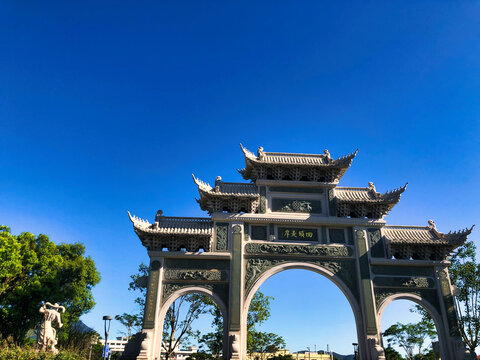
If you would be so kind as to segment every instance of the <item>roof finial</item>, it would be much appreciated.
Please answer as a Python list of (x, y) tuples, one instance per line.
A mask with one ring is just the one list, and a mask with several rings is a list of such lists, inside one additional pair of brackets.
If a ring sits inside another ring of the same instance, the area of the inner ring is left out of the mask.
[(436, 231), (436, 225), (434, 221), (432, 220), (428, 220), (428, 225), (429, 223), (428, 227), (431, 231), (432, 230)]
[(369, 189), (374, 192), (376, 193), (376, 188), (373, 182), (369, 182), (368, 185)]
[(263, 160), (264, 156), (264, 149), (261, 145), (259, 148), (258, 146), (257, 154), (257, 158), (258, 156), (259, 160)]
[(215, 192), (219, 192), (220, 190), (220, 185), (222, 178), (221, 176), (217, 176), (215, 182)]
[(163, 218), (163, 212), (162, 210), (158, 210), (155, 216), (155, 220), (154, 225), (153, 223), (154, 228), (158, 229), (159, 225)]
[(329, 150), (325, 149), (324, 151), (324, 155), (326, 159), (327, 163), (333, 162), (332, 161), (331, 156)]

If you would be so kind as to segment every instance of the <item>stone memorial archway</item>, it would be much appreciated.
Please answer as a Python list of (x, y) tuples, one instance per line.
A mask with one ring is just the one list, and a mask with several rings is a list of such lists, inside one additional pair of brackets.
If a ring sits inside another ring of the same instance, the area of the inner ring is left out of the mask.
[(466, 359), (468, 355), (460, 336), (448, 269), (448, 255), (465, 241), (472, 229), (445, 234), (438, 231), (432, 220), (424, 227), (386, 225), (384, 217), (398, 202), (406, 186), (380, 194), (371, 182), (364, 188), (338, 187), (338, 183), (358, 152), (333, 160), (327, 150), (322, 155), (274, 153), (265, 152), (259, 147), (257, 156), (242, 147), (246, 165), (240, 172), (249, 183), (226, 183), (218, 176), (213, 187), (194, 177), (200, 196), (198, 203), (210, 216), (206, 218), (166, 217), (159, 210), (152, 224), (129, 214), (135, 231), (148, 251), (150, 264), (143, 331), (144, 337), (138, 359), (160, 359), (160, 353), (163, 319), (170, 304), (181, 295), (191, 292), (198, 292), (211, 297), (221, 309), (224, 319), (224, 359), (246, 359), (246, 320), (250, 301), (258, 287), (268, 278), (277, 272), (294, 268), (314, 271), (328, 278), (338, 286), (350, 303), (356, 322), (360, 360), (384, 359), (379, 319), (386, 305), (397, 298), (411, 299), (425, 307), (436, 323), (442, 359)]

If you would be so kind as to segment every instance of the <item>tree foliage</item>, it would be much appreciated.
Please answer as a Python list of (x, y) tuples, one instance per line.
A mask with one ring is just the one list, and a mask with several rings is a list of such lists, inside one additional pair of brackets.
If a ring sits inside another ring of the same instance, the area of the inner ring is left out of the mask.
[(134, 303), (137, 305), (137, 309), (136, 313), (132, 314), (138, 324), (142, 324), (144, 314), (146, 293), (147, 289), (146, 285), (149, 273), (148, 266), (142, 262), (138, 268), (138, 272), (130, 276), (131, 279), (128, 290), (135, 292), (139, 295), (134, 299)]
[(472, 354), (474, 354), (476, 349), (480, 344), (479, 338), (480, 336), (480, 265), (476, 260), (476, 247), (472, 241), (468, 241), (463, 246), (458, 248), (451, 259), (451, 264), (449, 271), (451, 279), (457, 290), (456, 297), (455, 295), (459, 321), (459, 329), (464, 341)]
[(247, 351), (249, 354), (258, 353), (262, 359), (269, 353), (275, 352), (285, 346), (285, 341), (281, 336), (271, 333), (261, 332), (256, 329), (256, 325), (260, 325), (270, 317), (270, 303), (274, 298), (266, 295), (259, 291), (257, 291), (251, 301), (247, 318)]
[(123, 315), (116, 315), (115, 318), (118, 321), (124, 326), (125, 326), (127, 330), (126, 334), (129, 339), (132, 335), (132, 329), (137, 330), (138, 327), (141, 326), (141, 321), (140, 321), (138, 316), (125, 313), (121, 314)]
[(38, 310), (42, 301), (58, 302), (66, 307), (66, 312), (62, 317), (64, 326), (58, 334), (60, 343), (67, 336), (73, 323), (77, 321), (81, 315), (92, 309), (95, 304), (92, 293), (92, 289), (100, 280), (100, 276), (92, 259), (84, 256), (85, 248), (83, 244), (78, 243), (57, 245), (49, 240), (48, 236), (41, 234), (37, 236), (27, 232), (16, 235), (12, 235), (9, 228), (5, 226), (0, 226), (0, 337), (18, 344), (22, 343), (28, 330), (33, 328), (41, 319)]
[(247, 352), (252, 355), (254, 354), (258, 356), (260, 360), (264, 360), (271, 354), (276, 352), (280, 349), (285, 348), (286, 344), (284, 339), (280, 336), (276, 334), (272, 333), (263, 332), (253, 329), (248, 332), (248, 337), (247, 344), (249, 339), (250, 341), (249, 348), (247, 345)]
[(404, 360), (404, 359), (399, 352), (394, 349), (393, 347), (389, 346), (384, 349), (385, 353), (385, 356), (386, 360)]
[[(280, 346), (285, 346), (284, 339), (275, 334), (264, 333), (256, 330), (256, 326), (261, 324), (270, 317), (270, 303), (273, 297), (268, 296), (257, 290), (250, 304), (247, 319), (247, 352), (251, 353), (260, 353), (264, 354), (277, 351)], [(221, 354), (223, 342), (223, 321), (221, 312), (216, 303), (209, 299), (205, 299), (210, 305), (209, 312), (213, 315), (212, 328), (213, 331), (199, 337), (199, 343), (203, 350), (207, 350), (211, 353), (214, 359), (219, 359)]]
[(184, 344), (186, 340), (193, 338), (195, 334), (192, 328), (192, 324), (199, 316), (208, 312), (210, 305), (209, 299), (206, 295), (192, 294), (188, 294), (179, 297), (173, 302), (167, 311), (163, 326), (162, 349), (165, 360), (171, 358), (175, 351), (183, 340)]
[(415, 350), (417, 350), (419, 356), (422, 356), (422, 352), (425, 350), (424, 345), (427, 338), (434, 339), (436, 336), (435, 325), (426, 312), (426, 317), (419, 322), (414, 324), (413, 323), (405, 324), (397, 323), (389, 327), (382, 335), (387, 338), (388, 346), (396, 345), (400, 346), (405, 352), (409, 360), (410, 359), (414, 359), (415, 354)]

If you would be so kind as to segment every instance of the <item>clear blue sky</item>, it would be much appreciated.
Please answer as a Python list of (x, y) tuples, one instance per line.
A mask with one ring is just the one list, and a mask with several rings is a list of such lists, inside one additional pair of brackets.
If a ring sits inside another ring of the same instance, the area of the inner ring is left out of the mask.
[[(361, 149), (341, 185), (364, 186), (371, 180), (381, 192), (410, 182), (408, 189), (387, 220), (392, 224), (426, 225), (433, 218), (441, 232), (477, 224), (479, 216), (480, 65), (480, 3), (471, 1), (336, 2), (314, 1), (295, 2), (129, 1), (46, 1), (42, 2), (4, 1), (0, 3), (0, 166), (0, 222), (10, 226), (15, 234), (24, 231), (47, 234), (56, 242), (84, 242), (103, 278), (94, 291), (97, 307), (82, 319), (100, 331), (102, 315), (128, 312), (135, 308), (127, 288), (129, 277), (148, 256), (131, 228), (126, 211), (151, 220), (159, 208), (168, 216), (204, 216), (193, 198), (197, 195), (190, 173), (210, 182), (219, 174), (227, 181), (242, 181), (235, 169), (244, 166), (239, 142), (254, 150), (261, 145), (268, 151), (320, 153), (327, 147), (334, 157)], [(333, 335), (353, 318), (347, 307), (324, 300), (323, 291), (339, 291), (321, 278), (319, 285), (307, 288), (317, 307), (339, 311), (339, 322), (331, 324)], [(292, 341), (289, 345), (293, 350), (318, 343), (310, 315), (304, 314), (302, 330), (279, 324), (277, 330), (288, 338), (301, 333), (304, 342)], [(265, 286), (278, 298), (296, 283), (291, 280), (281, 285), (272, 278)], [(303, 297), (295, 297), (276, 314), (304, 305)], [(351, 349), (349, 337), (342, 346)]]

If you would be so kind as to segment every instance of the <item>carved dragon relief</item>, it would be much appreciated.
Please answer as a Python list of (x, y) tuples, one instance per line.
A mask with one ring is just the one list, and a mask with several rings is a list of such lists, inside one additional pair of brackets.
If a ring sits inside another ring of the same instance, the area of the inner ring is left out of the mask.
[(422, 277), (412, 276), (414, 277), (394, 277), (376, 276), (374, 279), (374, 285), (377, 287), (396, 287), (419, 288), (435, 288), (435, 283), (432, 278)]
[(226, 251), (228, 246), (228, 224), (222, 224), (224, 223), (220, 224), (216, 224), (216, 250), (219, 251)]
[(306, 201), (303, 201), (295, 200), (290, 203), (284, 206), (280, 209), (280, 211), (285, 212), (303, 212), (308, 213), (312, 212), (313, 208), (310, 202)]
[(164, 283), (162, 290), (162, 298), (161, 300), (162, 306), (168, 298), (175, 292), (183, 288), (187, 288), (193, 286), (203, 288), (211, 291), (219, 296), (225, 304), (228, 304), (228, 284), (220, 283), (216, 283), (204, 284), (206, 283), (199, 284), (177, 283)]
[(440, 308), (437, 291), (436, 289), (428, 289), (410, 288), (406, 289), (396, 288), (395, 289), (389, 288), (374, 288), (375, 295), (375, 299), (377, 311), (387, 298), (394, 295), (399, 293), (415, 295), (421, 298), (427, 300), (440, 314)]
[[(246, 259), (245, 284), (245, 298), (249, 293), (260, 276), (269, 269), (275, 266), (288, 263), (292, 261), (291, 259), (265, 258), (252, 258)], [(355, 265), (353, 261), (316, 261), (303, 261), (303, 263), (316, 265), (322, 267), (340, 278), (349, 288), (358, 300), (358, 290), (356, 284), (356, 282), (352, 276)]]
[(210, 281), (225, 281), (227, 277), (226, 271), (216, 270), (191, 270), (171, 269), (167, 269), (164, 273), (165, 280), (187, 280)]
[(248, 243), (245, 247), (245, 254), (257, 254), (280, 255), (308, 255), (313, 256), (336, 257), (347, 257), (352, 256), (353, 252), (352, 248), (348, 246), (334, 246), (324, 245), (314, 246), (277, 244), (253, 243)]

